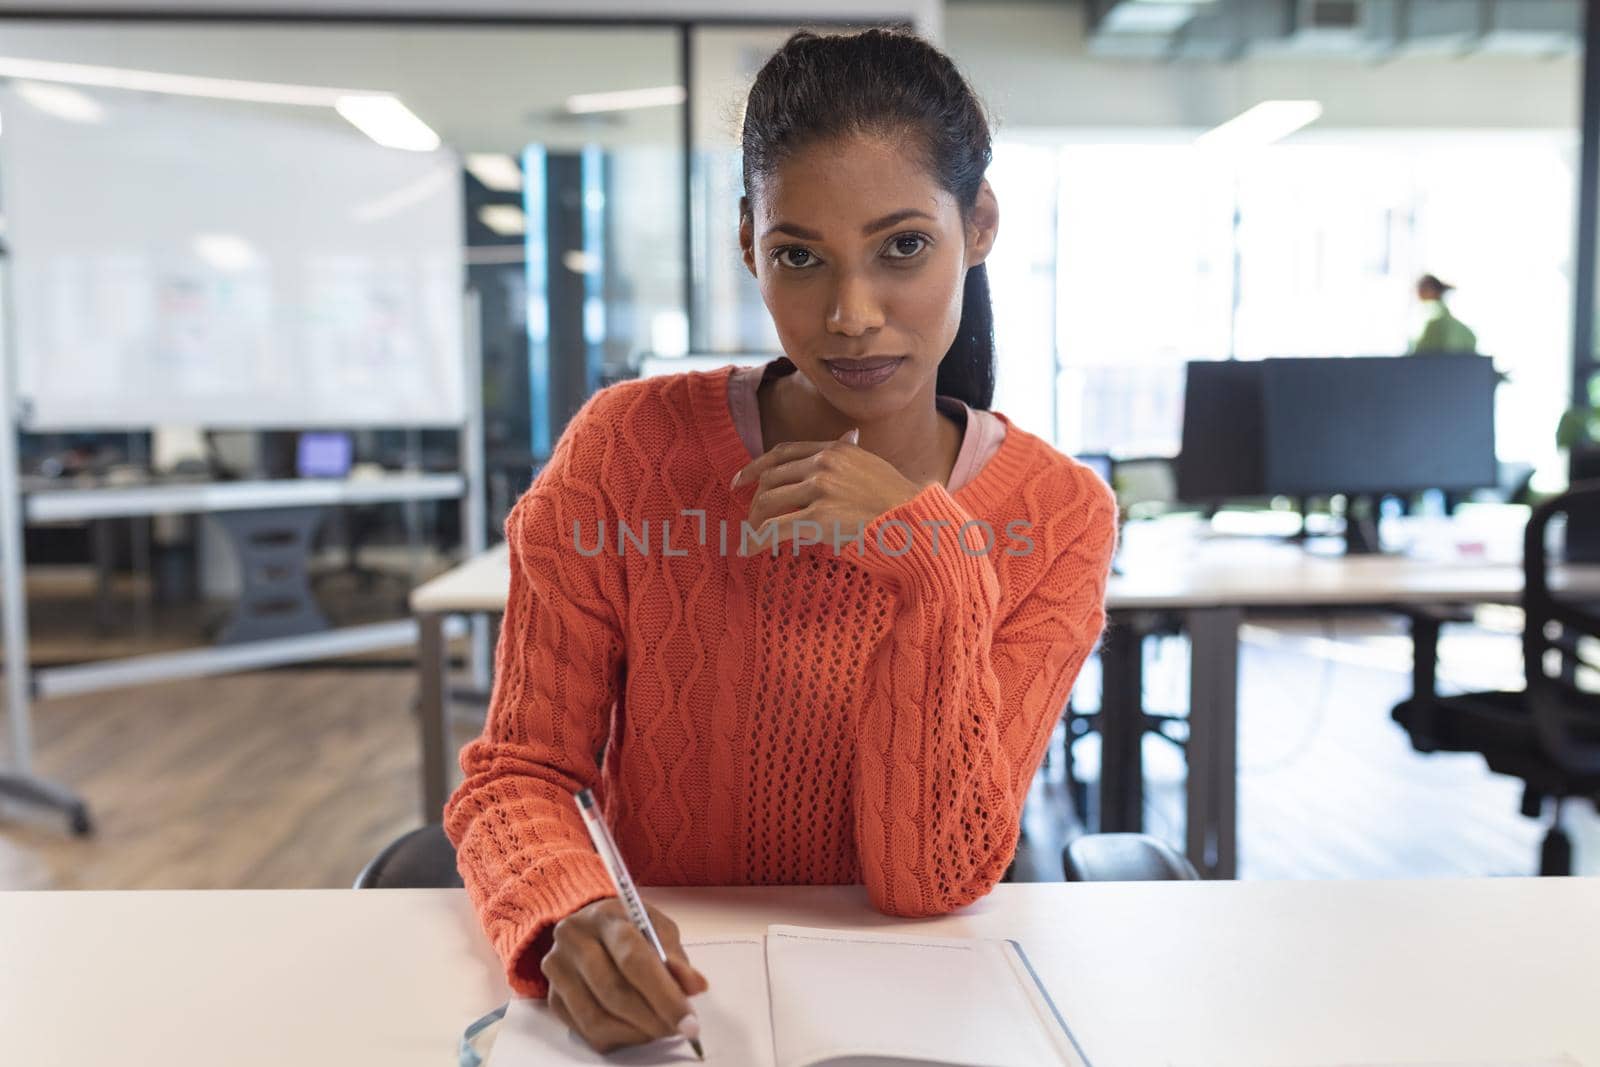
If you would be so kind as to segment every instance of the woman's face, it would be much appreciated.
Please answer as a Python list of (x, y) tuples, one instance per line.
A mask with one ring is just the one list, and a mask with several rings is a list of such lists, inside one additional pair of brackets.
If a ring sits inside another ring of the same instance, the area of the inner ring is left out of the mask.
[(757, 279), (785, 353), (831, 405), (847, 416), (871, 421), (898, 412), (924, 393), (931, 397), (939, 365), (958, 332), (966, 271), (986, 258), (997, 228), (997, 206), (986, 180), (968, 220), (963, 220), (957, 200), (926, 172), (905, 143), (873, 137), (852, 137), (799, 150), (760, 185), (742, 217), (740, 232), (745, 263)]

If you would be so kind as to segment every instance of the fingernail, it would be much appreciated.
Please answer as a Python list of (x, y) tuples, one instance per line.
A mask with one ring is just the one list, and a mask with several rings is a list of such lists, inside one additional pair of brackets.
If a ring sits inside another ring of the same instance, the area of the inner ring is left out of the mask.
[(683, 1017), (678, 1024), (677, 1028), (679, 1033), (686, 1039), (696, 1039), (700, 1033), (700, 1026), (697, 1016), (691, 1012)]
[(736, 473), (730, 484), (730, 488), (736, 488), (739, 484), (742, 477), (742, 470)]
[(858, 443), (859, 433), (859, 428), (853, 428), (844, 435), (844, 438), (853, 444)]

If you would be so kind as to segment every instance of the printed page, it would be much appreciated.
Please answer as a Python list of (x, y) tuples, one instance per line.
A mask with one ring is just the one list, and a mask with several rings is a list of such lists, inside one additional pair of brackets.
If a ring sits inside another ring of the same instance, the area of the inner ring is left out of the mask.
[(1058, 1050), (1006, 957), (1013, 949), (1001, 941), (850, 932), (775, 925), (768, 929), (767, 956), (777, 1067), (886, 1063), (954, 1064), (975, 1067), (1037, 1067), (1073, 1063)]
[[(736, 1067), (774, 1067), (767, 981), (763, 938), (758, 937), (685, 942), (690, 961), (708, 978), (709, 991), (690, 999), (700, 1020), (705, 1063)], [(677, 1037), (600, 1055), (551, 1013), (543, 999), (517, 998), (511, 1001), (485, 1067), (567, 1067), (571, 1065), (626, 1065), (634, 1067), (699, 1063), (687, 1041)]]

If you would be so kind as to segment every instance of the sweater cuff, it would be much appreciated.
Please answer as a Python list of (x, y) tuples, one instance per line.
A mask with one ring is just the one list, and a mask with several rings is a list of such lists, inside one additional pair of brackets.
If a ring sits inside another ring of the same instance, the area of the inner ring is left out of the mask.
[(846, 552), (873, 576), (889, 581), (902, 591), (942, 598), (975, 590), (996, 581), (992, 554), (1005, 550), (1007, 531), (997, 530), (966, 512), (943, 485), (935, 481), (923, 487), (917, 495), (877, 517), (866, 526), (863, 549), (859, 556)]
[(556, 923), (590, 903), (616, 894), (616, 890), (598, 854), (575, 853), (563, 858), (561, 871), (554, 873), (529, 873), (509, 892), (514, 898), (511, 908), (516, 917), (500, 926), (495, 933), (494, 946), (502, 962), (510, 988), (519, 996), (541, 998), (548, 996), (548, 983), (539, 966), (549, 947), (549, 937)]

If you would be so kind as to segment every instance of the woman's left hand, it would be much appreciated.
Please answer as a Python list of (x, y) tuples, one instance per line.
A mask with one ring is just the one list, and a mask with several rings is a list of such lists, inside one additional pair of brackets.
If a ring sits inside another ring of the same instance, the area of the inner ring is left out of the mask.
[[(850, 539), (875, 518), (916, 496), (923, 488), (903, 476), (892, 464), (855, 444), (857, 432), (853, 430), (835, 441), (789, 442), (774, 447), (738, 471), (732, 486), (757, 485), (747, 521), (755, 532), (750, 539), (752, 551), (770, 551), (804, 533), (816, 539), (813, 543), (833, 544), (836, 523), (841, 543)], [(749, 555), (741, 538), (740, 555)]]

